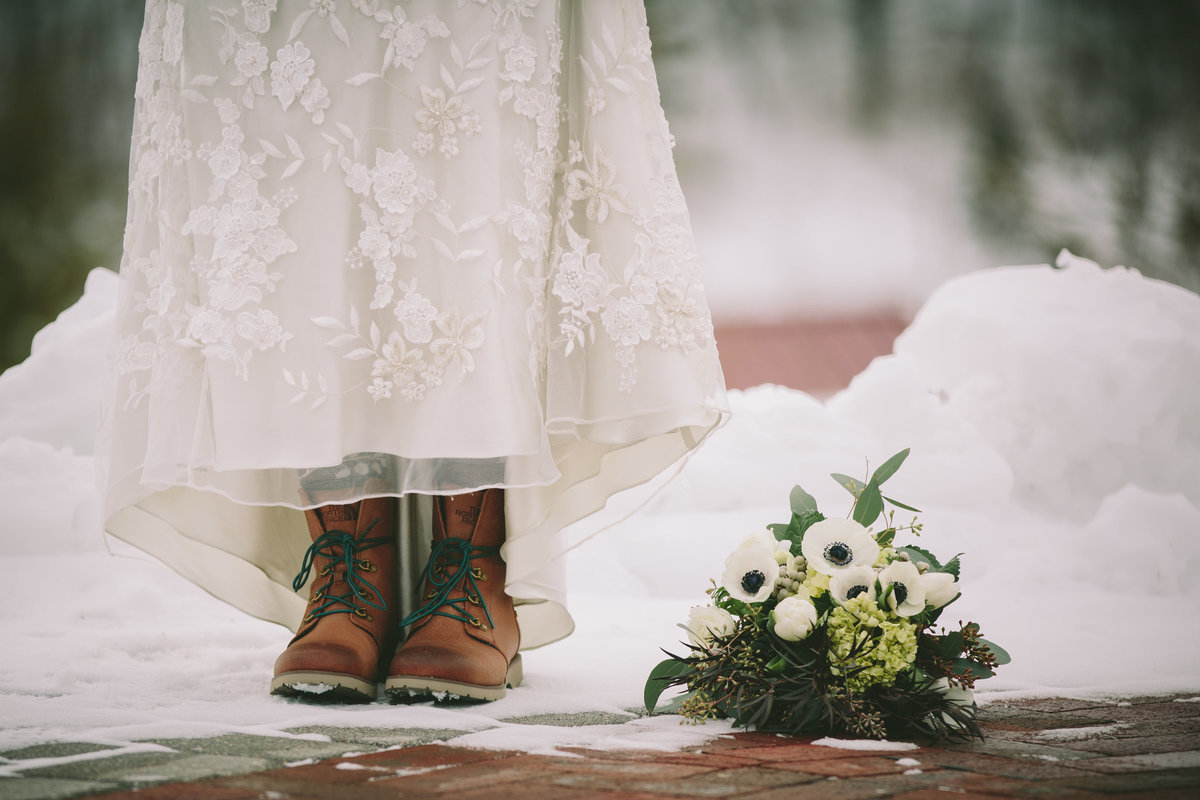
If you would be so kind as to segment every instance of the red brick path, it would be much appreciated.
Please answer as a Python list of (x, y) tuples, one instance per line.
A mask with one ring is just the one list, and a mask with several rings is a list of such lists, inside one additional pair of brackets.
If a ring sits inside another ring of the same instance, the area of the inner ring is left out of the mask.
[(201, 782), (164, 785), (102, 796), (107, 800), (156, 800), (160, 798), (206, 798), (210, 800), (386, 798), (424, 798), (454, 800), (664, 800), (684, 798), (744, 798), (748, 800), (894, 798), (898, 800), (928, 800), (953, 797), (1154, 798), (1160, 800), (1200, 797), (1200, 704), (1184, 698), (1147, 698), (1123, 704), (1055, 699), (991, 704), (981, 714), (988, 741), (891, 753), (836, 749), (798, 739), (751, 732), (717, 739), (698, 750), (674, 753), (573, 750), (573, 755), (551, 756), (465, 749), (436, 744), (328, 760), (323, 762)]

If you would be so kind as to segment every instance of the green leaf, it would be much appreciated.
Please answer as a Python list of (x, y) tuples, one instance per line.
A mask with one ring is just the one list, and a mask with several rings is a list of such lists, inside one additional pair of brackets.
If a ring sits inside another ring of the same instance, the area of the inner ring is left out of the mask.
[(779, 525), (768, 526), (777, 539), (790, 541), (793, 545), (793, 552), (799, 552), (798, 548), (802, 542), (803, 536), (809, 527), (825, 518), (819, 511), (809, 511), (802, 514), (793, 513), (791, 521), (785, 526)]
[(825, 519), (824, 515), (817, 511), (811, 511), (803, 514), (794, 516), (793, 523), (796, 528), (796, 543), (799, 544), (805, 532), (814, 524)]
[(774, 535), (777, 540), (783, 540), (789, 538), (787, 534), (790, 526), (790, 523), (773, 523), (767, 525), (768, 530)]
[(892, 498), (884, 496), (884, 499), (889, 503), (896, 507), (916, 513), (922, 513), (920, 509), (905, 504)]
[(859, 494), (866, 486), (855, 478), (839, 473), (831, 473), (831, 477), (840, 485), (857, 498)]
[(936, 655), (945, 660), (955, 660), (961, 655), (965, 640), (960, 632), (951, 632), (940, 636), (932, 636), (928, 637), (931, 646)]
[(949, 561), (944, 564), (939, 570), (954, 575), (956, 581), (960, 576), (960, 571), (961, 563), (959, 558), (962, 554), (961, 553), (956, 555)]
[(875, 538), (880, 547), (886, 547), (891, 545), (894, 541), (896, 530), (893, 528), (887, 528), (879, 533)]
[(935, 556), (929, 552), (919, 547), (911, 545), (907, 545), (902, 547), (896, 548), (897, 553), (906, 553), (914, 563), (922, 561), (928, 564), (935, 571), (944, 571), (942, 566)]
[(816, 512), (818, 509), (817, 504), (815, 499), (798, 485), (792, 488), (789, 498), (791, 509), (794, 514), (802, 515), (807, 512)]
[(888, 459), (885, 463), (875, 470), (871, 477), (871, 482), (880, 486), (898, 470), (910, 453), (910, 449), (906, 448)]
[(854, 520), (865, 527), (869, 527), (879, 516), (883, 511), (882, 497), (876, 484), (873, 479), (858, 496), (854, 507), (853, 516)]
[(693, 668), (688, 663), (672, 657), (661, 662), (653, 668), (647, 680), (644, 691), (644, 700), (647, 711), (653, 713), (656, 704), (664, 691), (670, 686), (673, 679), (689, 672)]
[(997, 665), (1004, 665), (1011, 662), (1011, 657), (1007, 651), (990, 640), (982, 639), (978, 640), (987, 647), (992, 653), (996, 660)]
[(787, 667), (787, 661), (782, 655), (778, 655), (766, 664), (766, 669), (781, 673), (785, 671)]

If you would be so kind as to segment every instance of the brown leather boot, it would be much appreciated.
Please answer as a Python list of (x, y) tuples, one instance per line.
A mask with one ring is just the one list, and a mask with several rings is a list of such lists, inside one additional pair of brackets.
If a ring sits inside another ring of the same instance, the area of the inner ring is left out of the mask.
[(435, 498), (432, 554), (425, 570), (423, 603), (401, 626), (412, 625), (409, 636), (392, 661), (384, 688), (395, 701), (432, 695), (437, 699), (497, 700), (505, 695), (507, 687), (517, 687), (522, 679), (519, 630), (512, 598), (505, 592), (506, 565), (498, 552), (505, 539), (503, 492), (496, 488), (453, 498)]
[(394, 649), (398, 629), (395, 609), (396, 573), (395, 501), (392, 497), (367, 499), (354, 504), (320, 506), (305, 512), (313, 541), (293, 585), (298, 592), (315, 570), (307, 610), (297, 633), (276, 662), (270, 693), (322, 701), (363, 702), (376, 700), (378, 683)]

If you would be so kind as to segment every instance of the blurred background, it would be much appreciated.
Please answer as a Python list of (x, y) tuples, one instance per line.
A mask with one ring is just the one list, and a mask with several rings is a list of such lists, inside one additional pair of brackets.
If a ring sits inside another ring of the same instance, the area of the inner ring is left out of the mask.
[[(835, 389), (882, 351), (937, 284), (965, 271), (1009, 264), (1048, 263), (1063, 246), (1106, 265), (1125, 264), (1157, 278), (1200, 290), (1200, 0), (731, 0), (646, 0), (664, 105), (675, 136), (679, 174), (690, 206), (731, 387), (772, 380), (820, 392)], [(144, 0), (0, 0), (0, 370), (27, 357), (32, 335), (80, 296), (88, 269), (118, 267), (121, 253), (134, 81)]]

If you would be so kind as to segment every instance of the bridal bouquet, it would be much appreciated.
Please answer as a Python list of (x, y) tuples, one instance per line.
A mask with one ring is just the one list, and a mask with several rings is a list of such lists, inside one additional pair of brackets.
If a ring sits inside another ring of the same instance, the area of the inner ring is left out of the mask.
[(943, 562), (922, 548), (895, 543), (902, 530), (918, 537), (922, 527), (914, 515), (907, 525), (896, 525), (897, 509), (917, 514), (919, 510), (882, 495), (881, 488), (908, 456), (907, 448), (886, 461), (864, 482), (842, 474), (832, 475), (854, 498), (849, 518), (827, 519), (818, 509), (814, 498), (797, 485), (791, 492), (791, 520), (750, 536), (727, 558), (721, 580), (709, 589), (710, 605), (693, 607), (686, 624), (690, 653), (663, 661), (652, 671), (644, 692), (647, 711), (653, 711), (662, 693), (670, 686), (686, 686), (687, 692), (666, 708), (696, 722), (711, 718), (731, 718), (735, 725), (766, 731), (879, 738), (900, 733), (937, 738), (982, 736), (975, 719), (971, 691), (976, 680), (988, 677), (1009, 658), (1003, 649), (981, 637), (979, 627), (971, 621), (950, 630), (936, 626), (945, 608), (959, 597), (959, 556)]

